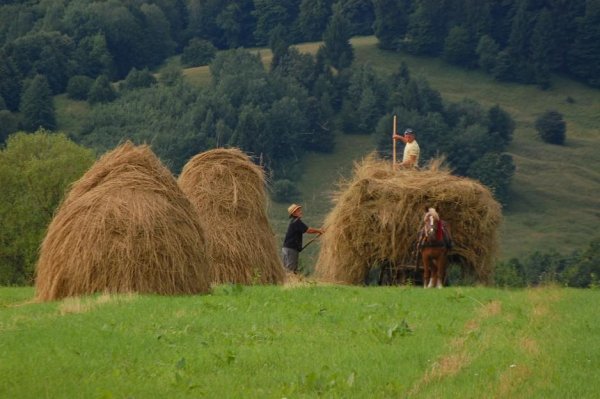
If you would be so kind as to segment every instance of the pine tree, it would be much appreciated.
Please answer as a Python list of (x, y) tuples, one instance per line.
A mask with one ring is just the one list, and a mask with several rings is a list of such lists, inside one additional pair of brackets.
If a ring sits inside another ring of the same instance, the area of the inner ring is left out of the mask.
[(550, 85), (550, 70), (553, 58), (554, 48), (553, 49), (554, 30), (550, 12), (544, 8), (539, 15), (537, 22), (534, 28), (531, 40), (531, 61), (533, 65), (534, 78), (536, 83), (543, 89), (547, 89)]
[(407, 31), (409, 10), (408, 1), (386, 0), (373, 0), (374, 11), (375, 13), (374, 32), (379, 42), (379, 47), (383, 49), (396, 49), (398, 41), (402, 40)]
[(56, 126), (55, 110), (49, 85), (47, 79), (42, 75), (36, 75), (34, 79), (30, 81), (22, 97), (20, 109), (22, 116), (22, 126), (24, 130), (32, 132), (41, 127), (46, 129), (53, 130)]
[(343, 69), (350, 66), (354, 58), (354, 51), (350, 42), (350, 28), (348, 20), (344, 16), (342, 12), (342, 8), (340, 3), (336, 3), (333, 7), (333, 15), (323, 37), (325, 43), (324, 48), (324, 53), (327, 60), (332, 66), (339, 70)]
[(570, 69), (573, 74), (585, 80), (591, 85), (600, 87), (600, 2), (596, 1), (588, 1), (585, 16), (578, 20), (578, 31), (577, 38), (572, 47)]

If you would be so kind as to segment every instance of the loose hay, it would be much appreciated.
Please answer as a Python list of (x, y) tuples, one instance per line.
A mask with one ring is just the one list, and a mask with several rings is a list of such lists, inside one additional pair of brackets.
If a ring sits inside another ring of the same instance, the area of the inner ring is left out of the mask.
[(178, 181), (179, 185), (195, 207), (205, 231), (208, 253), (212, 260), (211, 269), (214, 283), (265, 284), (282, 283), (284, 279), (284, 270), (281, 263), (274, 235), (267, 218), (267, 197), (265, 189), (265, 179), (263, 170), (252, 162), (250, 158), (238, 149), (215, 149), (195, 156), (184, 167)]
[(123, 293), (135, 292), (173, 295), (209, 292), (208, 266), (204, 252), (203, 232), (194, 209), (176, 183), (175, 179), (147, 146), (135, 146), (128, 142), (102, 157), (80, 180), (75, 183), (50, 224), (41, 248), (37, 269), (36, 294), (38, 300), (50, 300), (96, 292)]
[(460, 260), (465, 270), (482, 283), (488, 282), (491, 276), (497, 247), (497, 231), (501, 218), (501, 208), (488, 189), (474, 180), (454, 176), (447, 170), (440, 167), (442, 160), (436, 160), (426, 169), (419, 171), (404, 169), (394, 171), (390, 162), (381, 161), (372, 156), (355, 165), (353, 178), (349, 181), (341, 183), (340, 189), (334, 196), (335, 207), (326, 218), (321, 250), (315, 269), (317, 275), (321, 280), (350, 284), (362, 284), (371, 267), (378, 262), (388, 260), (397, 265), (415, 264), (414, 246), (426, 206), (434, 206), (451, 227), (454, 245), (450, 255)]

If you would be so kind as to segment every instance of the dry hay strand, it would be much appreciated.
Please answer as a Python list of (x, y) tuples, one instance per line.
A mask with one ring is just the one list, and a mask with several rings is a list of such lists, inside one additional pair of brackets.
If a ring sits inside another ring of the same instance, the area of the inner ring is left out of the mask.
[(215, 284), (227, 283), (248, 284), (278, 284), (284, 281), (284, 270), (280, 260), (274, 234), (267, 217), (267, 197), (263, 169), (252, 162), (248, 156), (238, 149), (224, 149), (220, 148), (201, 153), (192, 158), (184, 167), (178, 181), (181, 188), (195, 207), (205, 232), (207, 244), (207, 252), (211, 259), (211, 274)]
[(381, 161), (372, 155), (355, 165), (353, 176), (349, 181), (341, 182), (339, 191), (334, 194), (334, 207), (327, 217), (324, 226), (327, 233), (323, 235), (321, 250), (315, 269), (317, 277), (325, 281), (349, 284), (362, 284), (371, 267), (378, 262), (389, 261), (397, 265), (416, 264), (415, 245), (426, 206), (434, 206), (451, 227), (454, 245), (450, 255), (453, 259), (458, 259), (466, 272), (471, 274), (481, 283), (489, 282), (497, 249), (497, 232), (501, 219), (501, 208), (488, 189), (476, 181), (452, 175), (440, 159), (432, 161), (428, 167), (418, 171), (406, 169), (394, 170), (390, 162)]
[(177, 185), (174, 177), (147, 146), (136, 146), (127, 142), (99, 159), (81, 179), (75, 182), (50, 224), (41, 248), (37, 269), (36, 294), (38, 300), (51, 300), (96, 292), (117, 293), (150, 293), (171, 295), (205, 293), (210, 289), (209, 269), (205, 254), (203, 232), (193, 207)]

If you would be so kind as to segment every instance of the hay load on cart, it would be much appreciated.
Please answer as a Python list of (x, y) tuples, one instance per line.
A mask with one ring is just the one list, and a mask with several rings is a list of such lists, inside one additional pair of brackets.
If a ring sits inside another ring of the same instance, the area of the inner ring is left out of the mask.
[(210, 291), (208, 269), (203, 232), (194, 209), (177, 184), (175, 179), (148, 146), (136, 146), (127, 142), (99, 159), (73, 186), (52, 220), (42, 245), (36, 272), (36, 297), (43, 301), (99, 292), (126, 293), (130, 292), (174, 295), (204, 293)]
[(340, 183), (340, 189), (334, 196), (334, 207), (325, 220), (326, 233), (322, 238), (321, 250), (315, 269), (317, 278), (324, 281), (347, 284), (363, 284), (371, 269), (377, 265), (390, 265), (395, 272), (406, 275), (417, 266), (415, 249), (422, 218), (427, 206), (433, 206), (451, 227), (454, 245), (450, 253), (451, 258), (462, 265), (463, 272), (473, 276), (478, 282), (485, 283), (490, 280), (497, 250), (497, 233), (501, 220), (501, 207), (486, 187), (474, 180), (452, 175), (449, 170), (441, 166), (442, 160), (434, 160), (423, 170), (403, 169), (394, 170), (391, 164), (372, 155), (356, 165), (351, 180)]
[(268, 201), (264, 171), (239, 149), (227, 149), (219, 148), (196, 155), (184, 167), (178, 181), (179, 185), (195, 207), (205, 232), (208, 256), (211, 260), (212, 282), (217, 284), (222, 283), (255, 284), (281, 284), (285, 277), (273, 231), (267, 218), (267, 207)]

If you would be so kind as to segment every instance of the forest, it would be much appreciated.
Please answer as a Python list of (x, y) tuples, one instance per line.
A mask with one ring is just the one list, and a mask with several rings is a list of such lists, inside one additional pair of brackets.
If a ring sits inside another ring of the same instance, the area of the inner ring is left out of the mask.
[[(371, 134), (383, 156), (390, 156), (388, 146), (393, 114), (398, 116), (398, 126), (411, 126), (428, 145), (420, 158), (425, 160), (443, 153), (456, 174), (478, 179), (491, 188), (502, 205), (510, 202), (509, 184), (516, 169), (511, 156), (505, 152), (512, 139), (515, 124), (509, 113), (498, 106), (485, 107), (469, 98), (453, 103), (444, 101), (423, 77), (413, 75), (405, 64), (398, 65), (393, 75), (382, 75), (369, 64), (355, 65), (350, 38), (357, 35), (376, 35), (380, 49), (437, 57), (468, 69), (482, 69), (498, 80), (534, 84), (545, 90), (551, 86), (551, 73), (564, 74), (592, 86), (600, 86), (600, 5), (597, 1), (533, 0), (301, 0), (202, 0), (0, 1), (0, 147), (6, 149), (3, 172), (20, 156), (8, 154), (10, 140), (17, 131), (59, 130), (53, 97), (61, 94), (89, 105), (89, 111), (80, 127), (63, 133), (81, 149), (92, 149), (97, 156), (126, 139), (149, 144), (176, 175), (192, 155), (219, 146), (236, 146), (253, 155), (267, 170), (278, 200), (287, 201), (300, 174), (300, 162), (307, 151), (332, 152), (336, 134)], [(39, 231), (26, 243), (5, 232), (0, 239), (16, 258), (10, 260), (21, 271), (13, 282), (31, 277), (33, 257), (31, 243), (39, 239)], [(183, 68), (210, 65), (210, 82), (200, 87), (184, 80)], [(301, 53), (293, 44), (310, 41), (323, 41), (316, 54)], [(266, 65), (256, 47), (270, 48), (273, 57)], [(54, 209), (60, 200), (54, 195), (44, 203), (44, 209)], [(16, 191), (4, 190), (3, 200), (13, 201)], [(34, 223), (41, 229), (51, 212)], [(1, 176), (5, 188), (16, 178)]]

